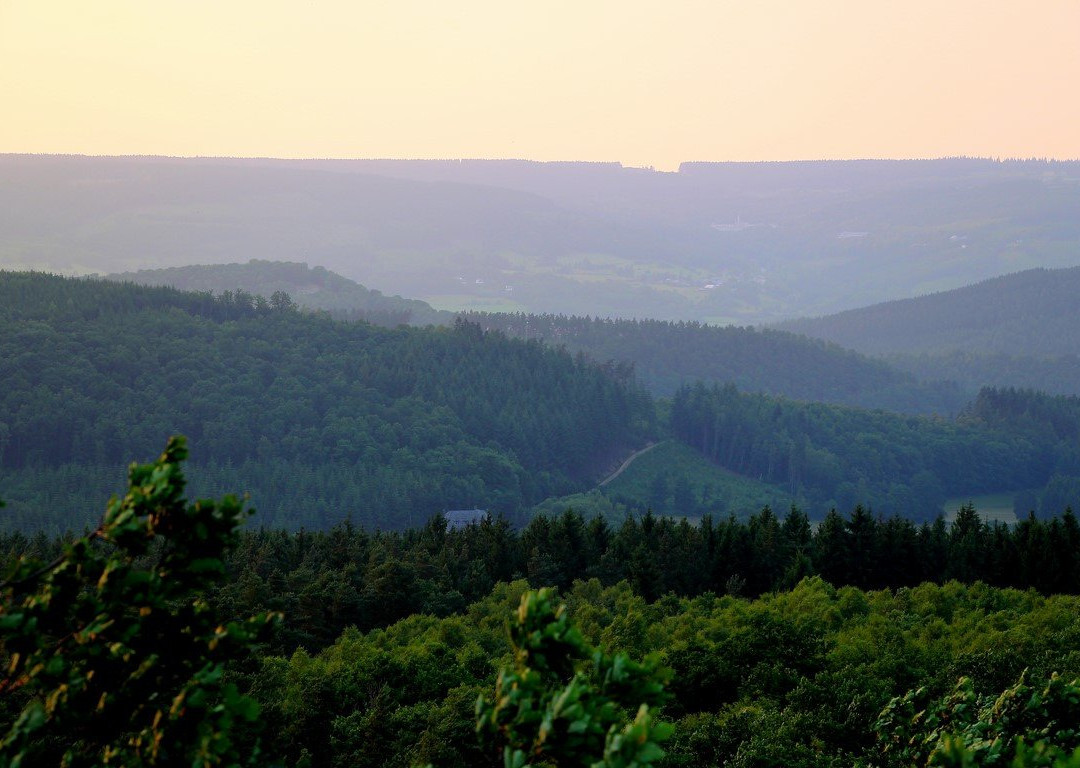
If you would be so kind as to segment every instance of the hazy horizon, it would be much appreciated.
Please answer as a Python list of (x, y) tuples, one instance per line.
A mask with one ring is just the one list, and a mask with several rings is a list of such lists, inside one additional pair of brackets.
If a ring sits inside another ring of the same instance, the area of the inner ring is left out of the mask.
[(849, 158), (807, 157), (780, 159), (734, 160), (694, 158), (682, 159), (670, 168), (631, 164), (620, 160), (599, 160), (584, 158), (565, 158), (543, 159), (528, 157), (403, 156), (399, 157), (368, 156), (259, 155), (172, 154), (150, 153), (97, 153), (75, 152), (16, 152), (0, 151), (0, 157), (8, 156), (72, 158), (168, 160), (247, 161), (388, 162), (401, 163), (450, 162), (470, 163), (483, 162), (498, 162), (561, 165), (613, 165), (628, 170), (639, 170), (660, 173), (678, 173), (684, 165), (705, 164), (747, 165), (882, 162), (904, 162), (950, 160), (968, 160), (1001, 163), (1019, 162), (1080, 163), (1080, 155), (1067, 157), (1034, 156), (994, 156), (962, 155), (911, 157), (895, 156), (853, 157)]

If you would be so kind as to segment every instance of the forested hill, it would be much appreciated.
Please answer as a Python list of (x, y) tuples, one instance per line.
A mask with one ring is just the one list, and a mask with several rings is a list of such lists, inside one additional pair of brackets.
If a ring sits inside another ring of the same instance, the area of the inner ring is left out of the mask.
[(612, 360), (633, 364), (637, 377), (657, 396), (672, 396), (682, 385), (699, 381), (735, 384), (741, 391), (762, 392), (799, 400), (825, 402), (911, 413), (955, 414), (969, 399), (956, 385), (935, 382), (921, 383), (913, 376), (849, 350), (785, 332), (732, 326), (718, 327), (696, 323), (649, 320), (619, 320), (573, 316), (494, 313), (471, 313), (464, 315), (468, 320), (518, 338), (539, 339), (600, 360)]
[(493, 334), (466, 323), (444, 329), (382, 328), (360, 323), (343, 323), (295, 311), (289, 302), (257, 303), (246, 293), (220, 296), (40, 274), (0, 273), (0, 493), (8, 505), (0, 519), (4, 527), (57, 529), (96, 522), (84, 498), (123, 486), (116, 468), (129, 459), (155, 456), (169, 434), (186, 433), (204, 485), (199, 493), (248, 490), (263, 525), (320, 528), (349, 518), (368, 527), (397, 527), (421, 522), (440, 510), (475, 506), (510, 515), (544, 497), (589, 485), (600, 472), (650, 436), (654, 421), (651, 399), (613, 369), (594, 366), (563, 352)]
[(868, 354), (935, 353), (962, 350), (968, 353), (993, 353), (1017, 356), (1053, 357), (1080, 354), (1080, 266), (1066, 269), (1033, 269), (988, 280), (966, 287), (905, 300), (889, 302), (818, 318), (794, 320), (780, 324), (780, 328), (827, 340)]
[(976, 421), (992, 426), (1006, 428), (1035, 437), (1068, 441), (1080, 448), (1080, 398), (1068, 396), (1054, 396), (1030, 390), (1002, 389), (983, 389), (964, 414), (967, 420)]
[(681, 388), (672, 401), (671, 428), (675, 436), (718, 464), (737, 473), (788, 486), (793, 497), (803, 499), (812, 515), (819, 517), (832, 507), (848, 511), (859, 503), (872, 507), (875, 513), (927, 520), (939, 515), (946, 497), (972, 497), (998, 493), (1011, 495), (1021, 515), (1037, 508), (1043, 515), (1056, 515), (1080, 501), (1080, 400), (1012, 390), (986, 390), (956, 420), (914, 417), (815, 403), (798, 403), (769, 396), (740, 393), (732, 386), (710, 388), (700, 385)]
[[(572, 316), (477, 312), (462, 314), (467, 320), (514, 337), (540, 341), (585, 354), (600, 363), (632, 364), (640, 382), (656, 396), (671, 396), (681, 384), (699, 381), (733, 383), (744, 391), (759, 391), (793, 398), (915, 413), (954, 414), (972, 397), (953, 384), (921, 383), (913, 376), (840, 347), (788, 333), (731, 326), (719, 327), (697, 323), (648, 320), (618, 320)], [(246, 264), (204, 265), (142, 271), (109, 276), (141, 283), (220, 293), (237, 289), (266, 297), (285, 290), (302, 307), (328, 311), (332, 316), (350, 320), (361, 319), (391, 327), (404, 323), (415, 325), (454, 323), (454, 313), (435, 311), (426, 302), (384, 295), (326, 269), (296, 263), (253, 260)]]
[(1051, 474), (1046, 484), (1039, 492), (1022, 495), (1017, 506), (1022, 509), (1037, 509), (1044, 515), (1053, 514), (1068, 506), (1080, 510), (1080, 398), (1073, 396), (1055, 396), (1031, 390), (985, 388), (965, 411), (962, 417), (967, 422), (1012, 434), (1043, 450), (1044, 462)]
[(453, 323), (454, 313), (435, 310), (427, 302), (383, 294), (319, 266), (312, 268), (303, 263), (272, 261), (252, 259), (247, 264), (196, 265), (142, 270), (109, 275), (107, 279), (133, 282), (145, 285), (170, 286), (181, 290), (222, 292), (239, 290), (259, 296), (268, 297), (283, 290), (302, 308), (325, 311), (336, 317), (352, 320), (362, 320), (392, 327), (401, 324), (420, 325)]

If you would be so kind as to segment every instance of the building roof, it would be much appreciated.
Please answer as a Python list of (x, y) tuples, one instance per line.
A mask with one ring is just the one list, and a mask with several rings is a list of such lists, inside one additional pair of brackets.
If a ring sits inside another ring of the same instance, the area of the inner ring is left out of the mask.
[(469, 510), (449, 510), (444, 513), (447, 523), (448, 530), (456, 530), (474, 524), (480, 523), (487, 515), (486, 510), (478, 509), (471, 509)]

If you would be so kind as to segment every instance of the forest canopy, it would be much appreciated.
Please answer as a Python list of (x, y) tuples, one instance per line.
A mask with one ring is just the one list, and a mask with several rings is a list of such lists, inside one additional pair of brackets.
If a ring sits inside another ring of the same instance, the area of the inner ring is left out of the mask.
[(364, 323), (347, 323), (296, 312), (287, 295), (272, 301), (239, 291), (216, 295), (27, 273), (0, 273), (0, 466), (0, 487), (9, 504), (2, 523), (7, 528), (62, 530), (92, 524), (82, 504), (86, 491), (118, 491), (116, 467), (128, 456), (148, 456), (168, 434), (184, 433), (190, 442), (202, 492), (249, 491), (263, 525), (325, 527), (346, 518), (371, 527), (415, 526), (441, 510), (479, 507), (511, 516), (551, 495), (579, 489), (656, 429), (652, 400), (620, 373), (532, 343), (512, 340), (465, 322), (446, 329), (381, 328)]

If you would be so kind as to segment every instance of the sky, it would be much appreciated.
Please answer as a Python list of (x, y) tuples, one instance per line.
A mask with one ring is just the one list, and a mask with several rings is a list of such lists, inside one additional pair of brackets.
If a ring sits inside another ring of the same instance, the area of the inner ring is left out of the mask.
[(0, 0), (0, 152), (372, 158), (512, 158), (609, 161), (672, 170), (685, 160), (765, 160), (967, 156), (1080, 158), (1080, 0), (709, 0), (548, 0), (529, 3), (504, 0), (92, 0)]

